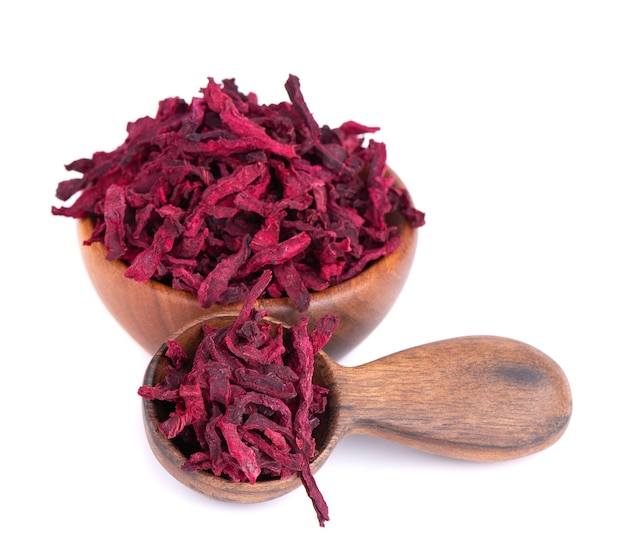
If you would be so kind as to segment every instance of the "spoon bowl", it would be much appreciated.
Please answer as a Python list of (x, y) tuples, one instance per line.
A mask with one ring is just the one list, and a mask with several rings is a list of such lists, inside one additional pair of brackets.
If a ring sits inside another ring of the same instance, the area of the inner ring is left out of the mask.
[[(238, 313), (242, 303), (226, 305), (215, 304), (208, 308), (201, 307), (195, 294), (175, 289), (159, 281), (151, 280), (141, 283), (123, 276), (128, 266), (120, 260), (108, 261), (103, 243), (97, 242), (85, 246), (84, 241), (90, 238), (95, 224), (89, 219), (80, 219), (78, 225), (78, 234), (83, 261), (94, 288), (107, 309), (117, 321), (144, 349), (153, 354), (165, 339), (197, 319)], [(385, 317), (397, 299), (407, 279), (413, 263), (417, 241), (417, 231), (400, 214), (389, 214), (388, 219), (390, 225), (397, 226), (401, 244), (396, 250), (374, 262), (353, 278), (318, 292), (311, 293), (311, 305), (305, 314), (309, 316), (311, 326), (327, 313), (339, 315), (340, 324), (325, 350), (335, 358), (340, 358), (367, 337)], [(294, 325), (302, 316), (289, 298), (260, 298), (256, 304), (258, 310), (268, 310), (272, 317), (288, 325)], [(404, 183), (393, 172), (396, 186), (405, 189)]]
[[(314, 435), (319, 453), (311, 464), (312, 473), (318, 471), (341, 439), (355, 433), (377, 436), (427, 452), (461, 460), (489, 462), (519, 458), (546, 449), (560, 438), (568, 425), (572, 409), (571, 394), (567, 378), (557, 363), (536, 348), (516, 340), (492, 336), (469, 336), (435, 342), (405, 350), (356, 367), (346, 367), (337, 363), (323, 351), (316, 354), (314, 382), (329, 388), (327, 408)], [(278, 480), (258, 480), (255, 484), (234, 482), (203, 471), (191, 472), (183, 471), (182, 466), (187, 459), (185, 448), (164, 436), (157, 427), (167, 416), (167, 408), (159, 401), (143, 400), (143, 418), (148, 441), (155, 456), (168, 472), (185, 485), (213, 499), (247, 503), (260, 502), (281, 496), (299, 487), (301, 482), (298, 476)], [(144, 377), (144, 385), (154, 385), (161, 380), (168, 361), (164, 344), (152, 358)], [(175, 336), (187, 354), (193, 355), (201, 337), (201, 327), (205, 320), (199, 320)], [(224, 315), (210, 320), (212, 325), (223, 327), (233, 321), (233, 316)]]

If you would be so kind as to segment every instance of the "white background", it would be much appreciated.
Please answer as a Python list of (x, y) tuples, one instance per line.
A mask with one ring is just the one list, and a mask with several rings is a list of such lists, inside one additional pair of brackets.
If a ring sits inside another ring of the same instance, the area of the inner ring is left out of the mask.
[[(0, 554), (4, 556), (250, 556), (326, 556), (339, 549), (354, 556), (576, 556), (625, 557), (624, 416), (626, 307), (624, 285), (626, 150), (626, 4), (618, 1), (412, 2), (383, 1), (249, 2), (72, 2), (4, 2), (0, 11), (2, 207), (2, 405)], [(564, 368), (573, 391), (574, 411), (569, 428), (557, 444), (534, 456), (498, 464), (464, 463), (425, 454), (373, 438), (354, 436), (342, 441), (316, 477), (330, 507), (331, 521), (322, 529), (302, 488), (273, 502), (251, 505), (222, 504), (197, 495), (170, 477), (151, 454), (143, 432), (137, 390), (150, 357), (106, 313), (82, 268), (73, 220), (50, 216), (56, 183), (69, 177), (63, 164), (121, 144), (127, 121), (155, 113), (158, 100), (170, 96), (192, 97), (209, 77), (236, 78), (242, 92), (255, 91), (264, 104), (288, 99), (283, 85), (290, 71), (300, 77), (305, 98), (320, 123), (335, 126), (349, 119), (383, 128), (376, 137), (388, 145), (388, 161), (406, 183), (428, 223), (420, 232), (415, 267), (400, 300), (377, 330), (341, 362), (350, 366), (414, 345), (459, 335), (492, 334), (518, 338), (546, 352)]]

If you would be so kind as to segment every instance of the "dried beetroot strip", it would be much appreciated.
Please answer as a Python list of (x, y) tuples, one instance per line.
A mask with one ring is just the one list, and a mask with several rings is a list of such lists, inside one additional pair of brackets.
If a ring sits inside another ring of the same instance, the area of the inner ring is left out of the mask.
[(83, 177), (61, 181), (55, 195), (64, 202), (77, 195), (70, 207), (52, 208), (52, 214), (94, 219), (95, 231), (86, 243), (103, 242), (109, 260), (119, 259), (129, 265), (126, 275), (138, 281), (154, 279), (197, 295), (201, 307), (241, 301), (265, 268), (274, 272), (264, 296), (289, 296), (301, 312), (309, 307), (310, 294), (351, 278), (372, 261), (393, 251), (400, 244), (396, 228), (387, 226), (386, 215), (399, 211), (415, 228), (424, 224), (424, 214), (412, 207), (408, 192), (395, 186), (393, 178), (386, 175), (386, 146), (371, 139), (366, 147), (363, 135), (379, 130), (349, 121), (335, 129), (318, 125), (303, 98), (298, 78), (291, 75), (285, 84), (290, 102), (261, 106), (254, 94), (243, 95), (231, 79), (219, 84), (209, 77), (207, 86), (189, 103), (176, 97), (162, 100), (155, 118), (145, 117), (128, 124), (126, 141), (112, 152), (100, 152), (65, 166)]
[(170, 360), (164, 379), (155, 386), (141, 386), (137, 392), (145, 399), (171, 402), (175, 406), (168, 418), (159, 425), (161, 432), (170, 439), (179, 437), (194, 448), (183, 466), (184, 470), (194, 471), (205, 470), (236, 482), (255, 482), (260, 478), (284, 478), (299, 475), (316, 511), (320, 525), (329, 519), (327, 506), (310, 471), (310, 462), (317, 453), (313, 432), (326, 405), (327, 389), (313, 383), (314, 355), (326, 344), (338, 324), (337, 316), (329, 315), (319, 321), (311, 332), (307, 331), (308, 320), (305, 316), (294, 326), (287, 330), (264, 319), (267, 314), (254, 309), (254, 301), (271, 281), (271, 272), (267, 269), (250, 291), (238, 316), (231, 325), (221, 328), (203, 325), (203, 337), (194, 355), (186, 355), (177, 341), (168, 341), (166, 355)]

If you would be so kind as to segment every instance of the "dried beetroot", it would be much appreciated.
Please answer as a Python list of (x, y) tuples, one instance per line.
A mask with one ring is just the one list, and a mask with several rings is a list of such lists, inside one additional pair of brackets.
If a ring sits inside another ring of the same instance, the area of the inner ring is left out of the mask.
[(240, 313), (231, 325), (219, 328), (203, 324), (203, 336), (194, 355), (186, 355), (178, 342), (168, 341), (166, 355), (169, 360), (164, 379), (155, 386), (142, 385), (137, 393), (145, 399), (171, 402), (173, 406), (168, 418), (159, 424), (160, 431), (170, 439), (179, 438), (193, 448), (183, 466), (184, 470), (195, 471), (205, 470), (237, 482), (255, 482), (259, 479), (284, 478), (299, 475), (316, 511), (320, 525), (329, 519), (327, 506), (311, 473), (310, 462), (317, 454), (313, 430), (320, 422), (319, 416), (325, 410), (327, 389), (313, 382), (314, 356), (330, 338), (338, 323), (337, 316), (328, 315), (317, 323), (311, 332), (307, 332), (308, 318), (304, 317), (292, 328), (286, 329), (265, 319), (266, 313), (254, 310), (254, 299), (264, 291), (271, 280), (271, 272), (267, 269), (248, 294)]
[(406, 190), (398, 188), (387, 174), (385, 144), (371, 140), (364, 146), (364, 134), (379, 130), (350, 121), (334, 129), (318, 124), (304, 101), (298, 78), (292, 75), (285, 84), (290, 101), (261, 106), (253, 93), (242, 94), (232, 79), (219, 84), (209, 77), (207, 86), (189, 103), (176, 97), (160, 101), (156, 117), (144, 117), (128, 124), (126, 141), (112, 152), (99, 152), (65, 166), (83, 176), (60, 182), (55, 195), (64, 202), (77, 195), (70, 207), (52, 207), (52, 214), (94, 219), (95, 229), (87, 243), (104, 242), (108, 259), (118, 259), (128, 264), (126, 276), (141, 282), (152, 278), (197, 295), (200, 306), (241, 301), (265, 269), (274, 271), (264, 297), (288, 296), (302, 312), (309, 307), (310, 293), (347, 280), (363, 270), (370, 262), (395, 250), (400, 241), (395, 227), (388, 226), (386, 217), (393, 212), (401, 213), (415, 228), (424, 224), (424, 214), (414, 208)]

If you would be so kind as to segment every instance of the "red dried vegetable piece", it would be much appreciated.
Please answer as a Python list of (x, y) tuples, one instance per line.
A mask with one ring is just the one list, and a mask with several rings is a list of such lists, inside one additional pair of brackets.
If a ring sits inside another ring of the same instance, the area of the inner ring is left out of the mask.
[(250, 252), (249, 243), (249, 237), (245, 237), (238, 251), (224, 257), (216, 263), (199, 285), (197, 291), (199, 303), (204, 307), (209, 307), (214, 303), (223, 299), (223, 295), (228, 288), (231, 281), (243, 264), (248, 261)]
[[(226, 128), (241, 138), (254, 142), (254, 148), (267, 150), (274, 154), (288, 158), (296, 157), (294, 146), (281, 143), (271, 138), (267, 133), (264, 128), (240, 113), (233, 101), (211, 77), (207, 86), (204, 90), (204, 98), (209, 109), (219, 114), (221, 121)], [(235, 97), (237, 92), (233, 91)]]
[(179, 289), (194, 293), (203, 307), (241, 301), (265, 269), (273, 272), (273, 278), (262, 294), (269, 297), (288, 296), (301, 312), (309, 308), (310, 294), (354, 277), (372, 261), (394, 251), (400, 243), (396, 228), (387, 225), (387, 215), (400, 212), (414, 228), (424, 224), (424, 214), (413, 207), (407, 190), (397, 188), (387, 173), (385, 145), (372, 139), (365, 145), (363, 136), (379, 129), (348, 120), (336, 129), (318, 125), (304, 99), (297, 76), (290, 75), (285, 85), (290, 101), (262, 106), (254, 93), (242, 94), (231, 79), (218, 84), (212, 78), (189, 103), (176, 97), (160, 101), (156, 117), (145, 117), (128, 124), (126, 141), (112, 152), (99, 152), (66, 165), (67, 170), (83, 175), (60, 182), (55, 195), (64, 202), (77, 197), (69, 207), (51, 208), (54, 215), (93, 219), (96, 228), (86, 243), (103, 242), (109, 259), (118, 259), (129, 265), (125, 276), (142, 282), (152, 278)]
[(328, 315), (319, 320), (309, 334), (307, 329), (308, 318), (304, 317), (294, 326), (288, 330), (265, 319), (267, 313), (255, 310), (254, 302), (272, 280), (271, 272), (265, 270), (245, 298), (242, 310), (231, 325), (221, 328), (204, 325), (202, 338), (194, 355), (187, 355), (176, 341), (169, 341), (165, 355), (170, 361), (166, 367), (164, 379), (156, 386), (141, 386), (137, 392), (145, 399), (166, 401), (174, 406), (168, 418), (159, 424), (160, 431), (170, 439), (183, 439), (194, 448), (183, 466), (185, 470), (194, 471), (205, 470), (236, 482), (255, 482), (260, 478), (286, 478), (298, 473), (312, 502), (321, 526), (329, 519), (327, 505), (310, 471), (310, 462), (317, 454), (313, 432), (326, 406), (327, 389), (313, 383), (314, 356), (330, 339), (339, 322), (336, 316)]

